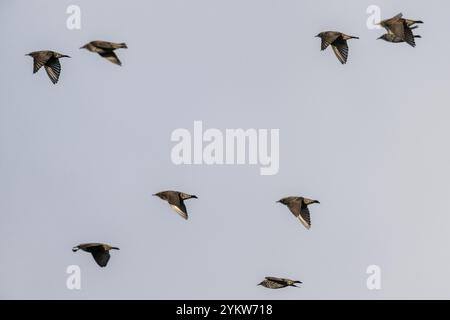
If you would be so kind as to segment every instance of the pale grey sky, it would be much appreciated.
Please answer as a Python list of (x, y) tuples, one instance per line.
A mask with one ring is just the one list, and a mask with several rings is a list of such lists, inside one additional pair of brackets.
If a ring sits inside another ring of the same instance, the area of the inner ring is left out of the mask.
[[(450, 188), (449, 109), (450, 89), (447, 33), (450, 27), (448, 1), (217, 0), (101, 1), (43, 1), (3, 0), (0, 5), (1, 70), (0, 87), (0, 298), (121, 299), (203, 299), (450, 298), (449, 204)], [(206, 128), (280, 128), (280, 172), (274, 176), (260, 176), (258, 166), (174, 166), (170, 159), (172, 131), (180, 127), (192, 130), (194, 120), (201, 120)], [(384, 32), (366, 28), (366, 8), (373, 4), (381, 6), (383, 19), (401, 12), (408, 17), (426, 21), (416, 32), (421, 35), (416, 48), (374, 40)], [(23, 54), (47, 48), (73, 56), (63, 60), (60, 82), (53, 86), (43, 70), (33, 76), (31, 59)], [(349, 63), (342, 67), (330, 49), (320, 53), (320, 40), (313, 36), (324, 30), (336, 30), (361, 37), (350, 41)], [(287, 195), (302, 195), (322, 201), (311, 208), (312, 228), (308, 232), (285, 207), (274, 202)], [(186, 202), (191, 218), (185, 222), (164, 203), (150, 194), (169, 188), (198, 195), (199, 199)], [(78, 47), (94, 39), (128, 43), (129, 49), (116, 51), (124, 66), (118, 67)], [(72, 253), (71, 248), (80, 242), (107, 242), (122, 249), (114, 252), (107, 268), (100, 269), (86, 252)], [(303, 280), (302, 289), (270, 290), (256, 286), (266, 274)], [(67, 265), (78, 264), (82, 270), (82, 291), (70, 291), (65, 287)], [(81, 6), (83, 29), (73, 31), (66, 29), (66, 9), (71, 3)], [(382, 268), (382, 291), (367, 290), (365, 269), (374, 263)]]

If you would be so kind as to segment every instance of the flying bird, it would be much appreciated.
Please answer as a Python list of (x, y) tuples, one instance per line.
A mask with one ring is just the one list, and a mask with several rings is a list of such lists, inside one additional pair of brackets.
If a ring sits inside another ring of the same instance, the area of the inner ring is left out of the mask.
[(286, 205), (289, 209), (300, 221), (306, 228), (306, 229), (310, 229), (311, 225), (310, 212), (308, 206), (314, 203), (320, 203), (319, 201), (306, 198), (302, 197), (297, 197), (294, 196), (290, 197), (286, 197), (276, 202)]
[(182, 217), (187, 220), (188, 219), (188, 215), (186, 207), (184, 203), (184, 199), (185, 200), (193, 198), (198, 199), (196, 195), (190, 195), (182, 192), (174, 191), (163, 191), (152, 195), (158, 197), (163, 200), (167, 201), (172, 208), (173, 209)]
[(46, 50), (42, 51), (35, 51), (25, 55), (33, 57), (33, 74), (37, 72), (43, 65), (49, 77), (53, 84), (55, 84), (58, 82), (61, 70), (61, 66), (59, 60), (61, 58), (65, 57), (70, 58), (70, 56), (59, 53), (53, 51)]
[(126, 44), (124, 43), (116, 43), (104, 41), (92, 41), (79, 48), (82, 49), (87, 49), (88, 51), (97, 53), (102, 57), (117, 65), (121, 66), (122, 64), (121, 62), (114, 52), (114, 50), (121, 48), (128, 48)]
[(298, 287), (294, 284), (301, 284), (302, 282), (300, 281), (287, 279), (285, 278), (269, 277), (265, 277), (265, 278), (261, 283), (257, 284), (260, 285), (270, 289), (277, 289), (284, 288), (289, 286), (294, 287)]
[(334, 52), (339, 61), (343, 64), (347, 63), (348, 53), (349, 49), (347, 44), (347, 40), (352, 39), (359, 39), (359, 37), (351, 36), (345, 34), (340, 32), (332, 31), (325, 31), (327, 32), (322, 32), (315, 36), (321, 38), (321, 51), (325, 50), (330, 44)]
[(411, 30), (418, 28), (416, 24), (421, 24), (424, 22), (420, 20), (404, 19), (402, 13), (400, 13), (395, 16), (391, 18), (382, 21), (378, 24), (386, 29), (387, 33), (378, 38), (386, 41), (396, 43), (405, 42), (414, 47), (416, 46), (415, 42), (415, 38), (420, 38), (420, 36), (415, 36)]
[(97, 264), (101, 267), (105, 267), (109, 261), (110, 257), (109, 251), (112, 250), (120, 250), (119, 248), (110, 246), (111, 245), (100, 243), (85, 243), (72, 248), (72, 252), (76, 252), (81, 249), (82, 250), (91, 253), (93, 257)]

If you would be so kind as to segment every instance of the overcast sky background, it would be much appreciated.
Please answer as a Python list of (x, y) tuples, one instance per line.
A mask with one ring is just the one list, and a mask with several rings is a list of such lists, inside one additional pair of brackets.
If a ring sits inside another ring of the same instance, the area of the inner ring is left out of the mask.
[[(123, 299), (311, 299), (450, 298), (450, 214), (450, 118), (449, 1), (308, 1), (286, 0), (43, 1), (3, 0), (0, 4), (1, 71), (0, 89), (0, 298)], [(172, 131), (178, 128), (193, 130), (193, 120), (202, 120), (204, 128), (241, 128), (280, 129), (280, 172), (274, 176), (260, 176), (258, 166), (175, 166), (170, 159)], [(366, 8), (372, 4), (380, 5), (383, 19), (401, 12), (407, 17), (426, 21), (417, 31), (417, 48), (375, 40), (384, 30), (368, 30)], [(23, 55), (44, 48), (71, 55), (72, 59), (61, 59), (62, 69), (59, 83), (53, 86), (43, 69), (32, 75), (32, 59)], [(330, 49), (320, 53), (320, 40), (313, 36), (324, 30), (337, 30), (362, 38), (349, 41), (349, 64), (342, 66)], [(287, 195), (302, 195), (320, 200), (322, 204), (311, 207), (312, 227), (308, 232), (285, 207), (274, 202)], [(199, 199), (186, 202), (190, 217), (187, 222), (151, 194), (168, 188), (198, 195)], [(78, 47), (96, 39), (127, 43), (129, 49), (116, 51), (124, 66), (119, 67)], [(114, 253), (106, 269), (99, 268), (87, 252), (71, 253), (72, 246), (85, 242), (105, 242), (122, 248)], [(305, 282), (300, 289), (269, 290), (255, 285), (268, 275), (294, 278)], [(382, 290), (372, 292), (366, 288), (366, 267), (374, 263), (382, 268)], [(81, 6), (82, 30), (66, 29), (66, 9), (71, 3)], [(82, 269), (82, 290), (66, 289), (66, 267), (75, 264)]]

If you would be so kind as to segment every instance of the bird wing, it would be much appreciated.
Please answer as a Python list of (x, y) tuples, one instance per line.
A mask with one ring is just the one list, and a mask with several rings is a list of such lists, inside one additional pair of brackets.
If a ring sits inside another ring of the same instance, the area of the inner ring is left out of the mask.
[(91, 44), (92, 44), (98, 48), (109, 50), (112, 50), (120, 48), (127, 48), (126, 44), (124, 43), (116, 43), (105, 41), (92, 41)]
[(413, 33), (411, 29), (407, 24), (406, 22), (403, 22), (404, 34), (404, 38), (405, 42), (412, 46), (413, 47), (415, 47), (415, 38)]
[(396, 22), (403, 17), (402, 13), (400, 13), (395, 16), (391, 18), (383, 20), (379, 24), (386, 28), (387, 28), (387, 26), (391, 24)]
[(105, 267), (107, 264), (110, 258), (110, 256), (109, 252), (101, 249), (100, 249), (92, 252), (92, 255), (95, 260), (100, 267)]
[(100, 243), (83, 243), (77, 246), (80, 249), (84, 249), (82, 250), (94, 247), (97, 247), (101, 245)]
[(93, 41), (90, 43), (96, 47), (104, 49), (115, 49), (115, 44), (110, 42), (104, 41)]
[(187, 220), (188, 218), (188, 214), (185, 206), (183, 202), (180, 202), (178, 205), (172, 204), (169, 205), (172, 207), (173, 211), (174, 210), (182, 217)]
[(56, 84), (58, 81), (61, 69), (61, 66), (58, 58), (52, 58), (48, 60), (45, 65), (45, 69), (49, 77), (53, 84)]
[(310, 213), (308, 208), (306, 204), (302, 204), (300, 212), (300, 214), (298, 217), (298, 218), (303, 225), (309, 230), (311, 228), (311, 224)]
[(275, 282), (282, 283), (285, 281), (281, 278), (280, 278), (268, 276), (269, 277), (265, 277), (266, 281), (267, 280)]
[(295, 217), (298, 217), (300, 214), (300, 212), (302, 204), (302, 199), (300, 198), (296, 198), (292, 200), (287, 204), (287, 205), (289, 209)]
[(334, 42), (332, 45), (333, 50), (336, 56), (341, 63), (344, 64), (347, 62), (348, 52), (348, 48), (347, 41), (340, 38), (335, 41)]
[(339, 33), (334, 32), (332, 33), (328, 33), (321, 37), (322, 41), (321, 44), (321, 48), (322, 52), (324, 50), (337, 39), (340, 35)]
[(304, 226), (308, 229), (310, 229), (311, 225), (310, 216), (308, 207), (304, 203), (302, 199), (301, 198), (297, 198), (293, 200), (288, 204), (288, 207), (295, 217), (297, 217)]
[(33, 73), (36, 73), (41, 67), (45, 65), (52, 56), (51, 52), (40, 52), (37, 54), (33, 55)]
[(173, 192), (169, 194), (168, 202), (173, 209), (181, 216), (185, 219), (187, 220), (188, 219), (188, 215), (187, 210), (182, 197), (181, 196), (179, 192)]
[(113, 51), (106, 51), (102, 52), (99, 52), (99, 55), (105, 58), (111, 62), (120, 66), (122, 65), (121, 61), (119, 59)]

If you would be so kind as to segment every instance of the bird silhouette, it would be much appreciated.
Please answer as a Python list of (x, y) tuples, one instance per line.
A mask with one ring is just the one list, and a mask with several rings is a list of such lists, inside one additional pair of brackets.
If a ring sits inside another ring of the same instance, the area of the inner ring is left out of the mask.
[(290, 196), (292, 197), (285, 197), (276, 202), (286, 205), (289, 209), (300, 221), (307, 229), (311, 229), (311, 225), (310, 212), (308, 206), (314, 203), (320, 203), (319, 201), (306, 198), (302, 197)]
[(53, 84), (55, 84), (58, 82), (61, 70), (61, 66), (59, 60), (61, 58), (65, 57), (70, 58), (70, 56), (66, 55), (56, 52), (48, 50), (41, 51), (35, 51), (25, 55), (33, 57), (33, 74), (39, 71), (39, 70), (43, 65), (49, 77)]
[(321, 51), (325, 50), (330, 44), (339, 61), (344, 65), (347, 61), (349, 48), (348, 47), (347, 40), (352, 39), (359, 39), (359, 37), (351, 36), (345, 34), (340, 32), (332, 31), (324, 31), (315, 36), (321, 38)]
[(182, 217), (187, 220), (188, 219), (188, 215), (186, 207), (184, 203), (184, 199), (185, 200), (193, 198), (197, 199), (197, 196), (193, 195), (190, 195), (182, 192), (176, 191), (162, 191), (152, 195), (156, 196), (163, 200), (167, 201), (172, 208)]
[(301, 281), (286, 279), (288, 278), (282, 278), (272, 277), (268, 276), (270, 277), (265, 277), (265, 278), (261, 283), (257, 284), (260, 285), (270, 289), (277, 289), (284, 288), (289, 286), (294, 287), (298, 287), (294, 284), (301, 284), (302, 282)]
[(109, 250), (120, 250), (119, 248), (111, 246), (107, 244), (99, 243), (85, 243), (74, 247), (72, 249), (73, 252), (77, 252), (79, 250), (83, 250), (83, 251), (91, 253), (93, 257), (97, 264), (101, 267), (106, 267), (107, 264), (110, 258)]
[(102, 57), (117, 65), (121, 66), (122, 64), (118, 57), (117, 56), (114, 52), (114, 50), (121, 48), (128, 48), (126, 44), (124, 43), (116, 43), (104, 41), (100, 41), (96, 40), (97, 41), (92, 41), (86, 44), (79, 49), (87, 49), (88, 51), (97, 53)]
[(395, 16), (391, 18), (383, 20), (378, 24), (386, 29), (387, 33), (378, 38), (386, 41), (396, 43), (405, 42), (414, 47), (416, 46), (415, 42), (415, 38), (420, 38), (420, 36), (414, 36), (412, 30), (417, 28), (416, 24), (421, 24), (424, 22), (420, 20), (404, 19), (402, 13), (400, 13)]

